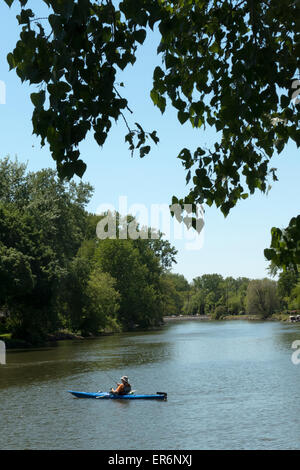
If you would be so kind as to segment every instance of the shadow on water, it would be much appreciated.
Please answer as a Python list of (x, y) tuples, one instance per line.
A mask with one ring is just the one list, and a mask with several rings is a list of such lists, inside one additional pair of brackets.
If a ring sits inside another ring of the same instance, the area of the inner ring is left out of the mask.
[(160, 332), (146, 332), (102, 337), (94, 339), (61, 341), (54, 347), (20, 350), (9, 350), (7, 354), (7, 365), (0, 367), (0, 390), (12, 386), (27, 385), (31, 383), (57, 381), (65, 377), (102, 371), (106, 373), (112, 371), (118, 381), (119, 377), (114, 371), (124, 370), (133, 367), (138, 367), (168, 360), (172, 353), (172, 345), (166, 341), (161, 341)]

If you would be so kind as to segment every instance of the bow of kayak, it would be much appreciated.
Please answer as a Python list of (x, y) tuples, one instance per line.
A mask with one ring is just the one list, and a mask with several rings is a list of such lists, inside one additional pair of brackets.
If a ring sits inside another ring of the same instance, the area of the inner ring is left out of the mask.
[(79, 398), (83, 398), (106, 399), (150, 399), (163, 400), (167, 400), (167, 393), (163, 392), (158, 392), (155, 394), (137, 394), (119, 395), (115, 395), (111, 393), (105, 392), (90, 393), (68, 390), (68, 392), (72, 394), (74, 397)]

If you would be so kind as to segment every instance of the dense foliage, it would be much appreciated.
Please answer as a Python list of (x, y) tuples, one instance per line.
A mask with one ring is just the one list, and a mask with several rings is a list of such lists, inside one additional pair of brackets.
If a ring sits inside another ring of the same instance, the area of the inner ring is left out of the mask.
[(269, 279), (251, 279), (243, 277), (236, 278), (230, 277), (223, 278), (220, 274), (206, 274), (193, 280), (189, 288), (184, 291), (184, 304), (180, 313), (187, 315), (208, 315), (217, 319), (222, 318), (228, 315), (242, 315), (247, 314), (264, 319), (269, 317), (276, 313), (285, 313), (296, 310), (300, 310), (300, 284), (298, 276), (293, 270), (286, 272), (282, 271), (279, 275), (277, 282)]
[(279, 299), (277, 293), (277, 289), (276, 282), (268, 279), (264, 279), (262, 280), (254, 280), (249, 283), (247, 291), (246, 307), (249, 314), (253, 314), (257, 315), (262, 318), (267, 318), (274, 314), (279, 307)]
[(6, 158), (0, 164), (0, 312), (6, 312), (7, 326), (14, 336), (36, 344), (49, 334), (63, 328), (83, 334), (96, 334), (101, 331), (160, 325), (164, 311), (163, 275), (175, 260), (176, 250), (158, 233), (156, 239), (99, 239), (96, 235), (96, 226), (103, 217), (88, 213), (85, 208), (92, 194), (92, 186), (82, 183), (66, 183), (59, 179), (53, 170), (44, 170), (34, 173), (27, 172), (25, 166)]
[[(100, 146), (104, 145), (114, 120), (123, 119), (127, 129), (125, 138), (131, 151), (138, 147), (141, 158), (150, 152), (149, 142), (159, 143), (156, 131), (146, 132), (140, 124), (131, 125), (127, 116), (133, 113), (121, 90), (123, 83), (118, 81), (119, 74), (129, 65), (134, 64), (138, 45), (142, 45), (150, 29), (155, 29), (161, 38), (157, 51), (162, 63), (153, 71), (152, 101), (163, 113), (168, 103), (175, 108), (180, 124), (189, 123), (195, 128), (205, 129), (206, 125), (212, 126), (220, 136), (210, 148), (204, 148), (201, 142), (196, 149), (183, 148), (178, 156), (187, 172), (186, 181), (193, 184), (186, 197), (173, 198), (173, 203), (198, 203), (215, 204), (226, 216), (239, 200), (246, 198), (258, 189), (266, 193), (269, 187), (269, 180), (277, 180), (276, 171), (271, 162), (272, 156), (283, 151), (290, 140), (300, 146), (299, 115), (299, 100), (293, 100), (299, 91), (295, 87), (299, 62), (299, 28), (300, 6), (297, 0), (125, 0), (120, 2), (84, 0), (40, 0), (40, 4), (47, 5), (50, 9), (47, 17), (40, 20), (32, 9), (27, 8), (28, 0), (19, 0), (20, 13), (17, 18), (22, 30), (15, 48), (7, 57), (11, 69), (15, 69), (21, 80), (40, 86), (39, 91), (31, 94), (34, 109), (32, 121), (34, 133), (40, 137), (43, 146), (47, 141), (60, 174), (69, 177), (75, 174), (81, 176), (87, 167), (81, 158), (78, 146), (90, 130)], [(264, 255), (281, 267), (297, 269), (299, 263), (300, 217), (292, 219), (286, 230), (272, 229), (272, 247)], [(10, 6), (18, 0), (3, 0)]]
[(219, 274), (206, 274), (195, 278), (192, 283), (189, 295), (185, 302), (184, 309), (184, 313), (189, 314), (203, 314), (216, 316), (216, 318), (226, 314), (245, 314), (245, 300), (247, 288), (250, 280), (247, 278), (239, 278), (235, 279), (231, 277), (224, 278)]
[[(88, 213), (85, 208), (92, 194), (92, 187), (88, 184), (61, 181), (53, 170), (47, 169), (36, 172), (27, 172), (26, 166), (6, 157), (0, 164), (0, 326), (10, 332), (14, 338), (23, 339), (32, 344), (37, 344), (46, 339), (48, 335), (62, 329), (86, 335), (96, 335), (105, 331), (121, 331), (138, 327), (145, 328), (160, 325), (164, 315), (208, 315), (217, 319), (230, 315), (249, 313), (265, 319), (276, 312), (300, 309), (300, 285), (297, 273), (293, 270), (281, 272), (277, 281), (227, 277), (217, 274), (207, 274), (197, 277), (190, 283), (182, 275), (170, 272), (178, 251), (157, 231), (155, 238), (145, 238), (145, 233), (150, 234), (151, 228), (142, 231), (133, 216), (122, 217), (117, 213), (113, 215), (116, 225), (116, 238), (98, 237), (98, 226), (107, 220), (108, 214), (97, 215)], [(134, 222), (137, 237), (124, 239), (124, 231), (131, 229)]]

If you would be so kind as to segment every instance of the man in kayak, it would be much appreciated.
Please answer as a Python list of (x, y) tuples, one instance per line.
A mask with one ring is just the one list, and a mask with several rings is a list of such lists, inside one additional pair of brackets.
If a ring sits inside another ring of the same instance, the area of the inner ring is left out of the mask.
[(121, 376), (121, 384), (117, 383), (117, 387), (114, 391), (113, 387), (110, 391), (110, 393), (116, 394), (119, 395), (125, 395), (130, 393), (131, 391), (131, 386), (129, 383), (128, 378), (127, 376), (123, 376), (122, 378)]

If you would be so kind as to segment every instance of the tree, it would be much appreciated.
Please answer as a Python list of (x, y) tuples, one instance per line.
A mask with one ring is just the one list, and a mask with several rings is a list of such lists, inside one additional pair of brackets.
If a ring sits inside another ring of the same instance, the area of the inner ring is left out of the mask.
[(264, 319), (272, 315), (278, 309), (279, 305), (279, 300), (277, 294), (277, 287), (276, 282), (268, 279), (263, 279), (261, 280), (254, 280), (250, 281), (247, 291), (247, 300), (246, 298), (247, 312), (249, 314), (257, 315)]
[(297, 277), (296, 273), (292, 270), (288, 271), (282, 271), (279, 275), (278, 281), (277, 284), (277, 288), (279, 297), (283, 300), (291, 295), (291, 292), (296, 285), (298, 280), (298, 275)]
[(166, 272), (166, 277), (170, 279), (172, 281), (176, 288), (177, 292), (185, 293), (190, 291), (190, 286), (187, 280), (184, 276), (184, 275), (176, 273), (168, 272), (167, 274)]
[(171, 245), (169, 241), (163, 238), (164, 234), (162, 232), (149, 228), (148, 233), (147, 243), (149, 247), (155, 254), (160, 260), (160, 263), (164, 271), (171, 269), (172, 265), (177, 262), (176, 260), (176, 256), (178, 252), (175, 247)]
[(265, 250), (265, 255), (274, 265), (287, 271), (293, 270), (295, 273), (299, 273), (300, 259), (300, 215), (292, 218), (290, 221), (289, 226), (284, 229), (273, 227), (271, 231), (272, 236), (271, 247)]
[(150, 271), (149, 266), (142, 257), (139, 249), (135, 247), (132, 240), (107, 239), (101, 241), (98, 245), (95, 251), (95, 263), (103, 272), (108, 273), (116, 280), (115, 288), (120, 294), (120, 306), (117, 317), (121, 325), (126, 329), (130, 329), (136, 325), (144, 327), (157, 324), (161, 321), (162, 315), (161, 293), (158, 289), (159, 281), (158, 261), (157, 257), (153, 254), (150, 263), (151, 268), (156, 265), (156, 275)]
[(69, 183), (59, 180), (55, 172), (49, 169), (34, 173), (27, 172), (24, 166), (6, 159), (0, 162), (0, 181), (6, 183), (6, 191), (0, 194), (0, 275), (1, 281), (0, 296), (0, 306), (6, 305), (10, 313), (9, 319), (13, 336), (35, 343), (42, 341), (47, 333), (58, 328), (60, 324), (60, 311), (63, 310), (61, 293), (67, 280), (70, 262), (76, 254), (84, 238), (85, 214), (84, 207), (90, 197), (91, 191), (90, 185)]
[(219, 303), (226, 304), (226, 300), (223, 277), (218, 274), (204, 274), (193, 279), (190, 293), (188, 298), (185, 303), (184, 310), (186, 314), (205, 314), (212, 313)]
[(183, 313), (183, 309), (185, 301), (188, 297), (190, 287), (188, 282), (183, 275), (178, 274), (169, 272), (167, 272), (162, 275), (161, 280), (164, 308), (164, 315), (178, 315)]
[(93, 235), (95, 236), (95, 226), (98, 238), (103, 239), (111, 238), (112, 239), (126, 239), (128, 238), (134, 241), (134, 245), (139, 249), (143, 251), (147, 249), (159, 259), (159, 263), (163, 271), (169, 270), (176, 261), (177, 250), (171, 245), (169, 241), (163, 238), (164, 234), (158, 230), (148, 227), (141, 227), (135, 217), (131, 215), (121, 216), (117, 211), (113, 212), (108, 211), (98, 216), (89, 215), (89, 221), (90, 231), (93, 230)]
[(10, 302), (12, 298), (17, 298), (32, 290), (34, 286), (34, 280), (30, 264), (30, 258), (14, 248), (9, 248), (3, 245), (0, 245), (0, 305)]
[(245, 302), (244, 302), (248, 285), (250, 280), (246, 278), (239, 278), (235, 279), (231, 277), (228, 277), (224, 279), (222, 286), (223, 286), (223, 293), (221, 298), (220, 303), (226, 307), (226, 312), (232, 314), (237, 314), (245, 312)]
[(62, 325), (71, 331), (80, 332), (84, 334), (82, 330), (82, 319), (84, 315), (84, 311), (89, 302), (87, 291), (88, 282), (90, 278), (93, 266), (90, 261), (90, 258), (84, 256), (80, 248), (78, 254), (68, 264), (68, 271), (63, 281), (60, 285), (58, 296), (58, 300), (59, 310), (62, 317)]
[[(159, 140), (156, 131), (147, 132), (136, 122), (134, 128), (127, 122), (126, 113), (131, 113), (127, 100), (122, 97), (120, 88), (124, 84), (116, 81), (117, 73), (136, 61), (136, 47), (143, 43), (148, 31), (157, 26), (161, 39), (157, 52), (162, 58), (162, 65), (155, 68), (153, 75), (152, 101), (163, 113), (168, 102), (174, 107), (181, 125), (188, 122), (196, 129), (210, 125), (218, 132), (219, 138), (210, 149), (200, 146), (193, 151), (184, 147), (178, 156), (187, 172), (186, 180), (193, 183), (188, 195), (182, 198), (174, 196), (172, 202), (180, 205), (200, 203), (215, 204), (226, 216), (239, 200), (245, 199), (258, 189), (265, 193), (269, 187), (269, 179), (277, 181), (276, 169), (269, 163), (273, 155), (282, 152), (290, 140), (300, 146), (299, 115), (299, 101), (292, 102), (295, 96), (296, 73), (299, 66), (299, 35), (297, 19), (300, 15), (299, 1), (293, 0), (193, 0), (189, 1), (153, 0), (124, 0), (115, 6), (111, 0), (98, 2), (91, 0), (42, 0), (50, 9), (48, 18), (42, 22), (31, 9), (26, 8), (27, 0), (20, 0), (21, 10), (17, 18), (22, 30), (14, 51), (8, 55), (8, 62), (22, 80), (41, 87), (39, 91), (30, 95), (34, 108), (32, 121), (34, 133), (40, 137), (42, 145), (47, 141), (60, 174), (69, 177), (75, 174), (82, 176), (86, 168), (77, 147), (91, 130), (100, 147), (104, 144), (113, 121), (122, 118), (128, 131), (125, 137), (131, 151), (138, 147), (141, 158), (150, 152), (149, 140), (157, 144)], [(299, 264), (299, 247), (300, 231), (298, 218), (293, 218), (283, 235), (275, 227), (272, 231), (272, 247), (264, 252), (266, 257), (283, 267)], [(4, 0), (10, 6), (16, 0)], [(280, 242), (282, 237), (287, 249)], [(296, 236), (290, 236), (291, 229)]]
[(217, 320), (221, 319), (226, 315), (227, 311), (225, 307), (221, 305), (220, 305), (216, 307), (213, 313), (212, 317)]
[(205, 299), (205, 307), (208, 312), (214, 311), (216, 307), (221, 300), (221, 296), (225, 294), (223, 277), (220, 275), (215, 273), (213, 274), (204, 274), (203, 276), (193, 279), (193, 284), (196, 290), (200, 289), (202, 291), (202, 295)]
[(100, 329), (104, 330), (106, 326), (116, 324), (116, 316), (119, 306), (120, 294), (115, 290), (116, 280), (111, 277), (108, 273), (104, 273), (96, 269), (91, 273), (87, 282), (86, 293), (87, 302), (83, 309), (83, 313), (81, 320), (80, 328), (83, 334), (89, 333), (98, 334)]
[(288, 305), (288, 308), (292, 310), (300, 310), (300, 283), (298, 283), (292, 290), (290, 294)]
[(206, 310), (206, 295), (203, 290), (199, 289), (195, 290), (192, 290), (185, 301), (183, 309), (184, 314), (189, 315), (194, 315), (198, 314), (203, 315), (207, 313)]
[(181, 312), (178, 308), (178, 294), (174, 284), (170, 278), (166, 276), (162, 276), (161, 280), (160, 280), (163, 299), (162, 304), (163, 314), (164, 316), (177, 315)]

